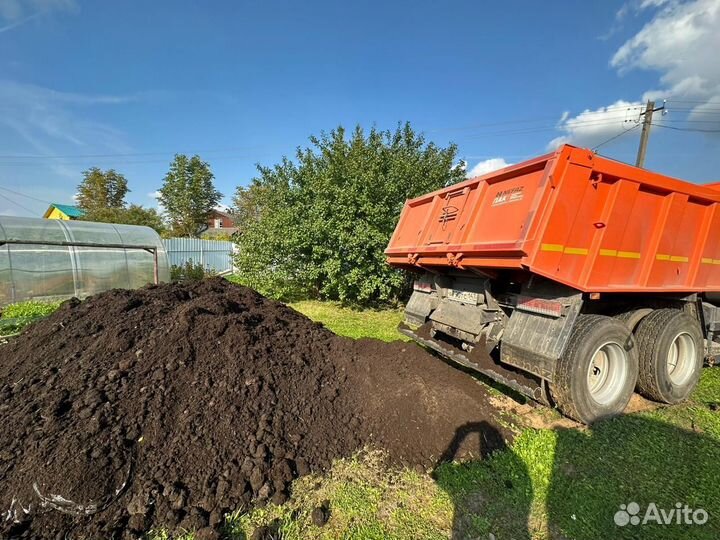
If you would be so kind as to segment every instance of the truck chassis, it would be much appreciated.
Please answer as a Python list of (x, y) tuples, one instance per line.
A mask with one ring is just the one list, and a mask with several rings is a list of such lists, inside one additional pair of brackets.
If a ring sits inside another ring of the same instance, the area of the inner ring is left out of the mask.
[(587, 294), (528, 272), (495, 272), (492, 277), (457, 270), (449, 273), (424, 273), (416, 281), (399, 331), (458, 364), (485, 375), (538, 402), (559, 408), (564, 414), (586, 424), (623, 412), (635, 389), (650, 399), (667, 403), (676, 403), (685, 399), (697, 384), (704, 358), (710, 361), (719, 353), (720, 309), (697, 294), (634, 295), (630, 294)]

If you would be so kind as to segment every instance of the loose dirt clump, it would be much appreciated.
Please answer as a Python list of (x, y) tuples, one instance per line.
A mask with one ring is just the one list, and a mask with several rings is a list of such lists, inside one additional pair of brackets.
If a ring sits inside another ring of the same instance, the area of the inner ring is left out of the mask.
[(151, 286), (136, 291), (112, 290), (80, 302), (74, 299), (0, 349), (0, 535), (4, 537), (57, 538), (135, 538), (154, 527), (202, 531), (198, 536), (210, 538), (220, 531), (227, 511), (286, 500), (293, 478), (328, 469), (335, 458), (347, 457), (367, 445), (385, 449), (394, 463), (430, 468), (440, 459), (484, 454), (502, 445), (508, 434), (496, 425), (496, 415), (481, 384), (411, 344), (343, 339), (284, 305), (218, 278), (194, 283)]

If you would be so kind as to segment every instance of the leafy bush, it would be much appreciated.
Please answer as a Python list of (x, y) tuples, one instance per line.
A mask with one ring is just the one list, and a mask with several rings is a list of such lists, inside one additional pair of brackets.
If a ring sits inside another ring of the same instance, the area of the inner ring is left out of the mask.
[(183, 265), (172, 265), (170, 271), (170, 276), (172, 281), (186, 281), (201, 280), (206, 277), (210, 277), (215, 275), (214, 271), (207, 269), (200, 263), (194, 263), (191, 258)]
[(414, 132), (408, 123), (393, 132), (371, 129), (367, 136), (359, 126), (347, 137), (343, 127), (310, 139), (313, 148), (298, 149), (295, 162), (286, 158), (273, 167), (258, 167), (259, 175), (248, 188), (238, 188), (233, 201), (236, 222), (241, 232), (237, 241), (240, 249), (234, 260), (242, 283), (278, 299), (319, 298), (337, 300), (367, 306), (394, 302), (406, 294), (409, 281), (406, 274), (387, 265), (383, 252), (393, 231), (405, 200), (463, 180), (464, 172), (452, 166), (457, 149), (454, 145), (441, 149)]

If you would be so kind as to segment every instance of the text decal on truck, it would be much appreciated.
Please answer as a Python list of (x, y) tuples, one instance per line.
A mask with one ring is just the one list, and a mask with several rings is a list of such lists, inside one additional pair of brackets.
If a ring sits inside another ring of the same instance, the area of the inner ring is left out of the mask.
[(504, 204), (508, 204), (514, 202), (522, 200), (524, 195), (524, 185), (516, 187), (501, 191), (497, 193), (493, 201), (492, 206), (496, 206)]

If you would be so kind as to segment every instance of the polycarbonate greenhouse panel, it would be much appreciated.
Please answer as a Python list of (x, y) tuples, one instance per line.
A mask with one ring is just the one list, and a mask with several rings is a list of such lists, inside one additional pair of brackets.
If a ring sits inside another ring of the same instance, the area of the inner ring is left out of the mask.
[[(79, 246), (74, 248), (75, 262), (79, 277), (77, 285), (81, 295), (90, 295), (114, 288), (130, 288), (126, 250), (122, 248), (100, 248)], [(147, 275), (152, 276), (152, 267)]]
[(113, 288), (136, 288), (155, 281), (155, 271), (159, 282), (170, 281), (167, 256), (161, 240), (153, 228), (77, 221), (66, 221), (0, 216), (0, 305), (31, 299), (55, 299), (75, 296), (81, 298)]
[[(89, 222), (74, 221), (68, 222), (67, 233), (70, 239), (77, 242), (87, 243), (91, 243), (99, 245), (106, 244), (112, 245), (123, 244), (123, 239), (116, 225), (112, 224)], [(152, 241), (145, 236), (142, 240), (152, 243)]]
[(69, 247), (21, 244), (9, 244), (12, 284), (17, 298), (19, 294), (25, 298), (61, 297), (74, 296), (76, 291), (73, 275), (74, 271), (71, 251)]
[(389, 263), (396, 266), (437, 272), (455, 268), (462, 270), (505, 269), (527, 270), (585, 292), (689, 292), (720, 291), (720, 237), (714, 232), (720, 229), (720, 191), (718, 184), (698, 185), (672, 178), (599, 156), (588, 150), (565, 145), (555, 152), (407, 201), (386, 251)]
[[(152, 275), (153, 269), (153, 258), (151, 254), (143, 251), (135, 250), (126, 250), (128, 273), (128, 288), (137, 288), (141, 287), (147, 283), (147, 276)], [(161, 275), (160, 281), (169, 281), (169, 272), (166, 262), (165, 271)]]
[(0, 305), (11, 302), (13, 297), (13, 283), (11, 277), (9, 251), (9, 245), (0, 246)]

